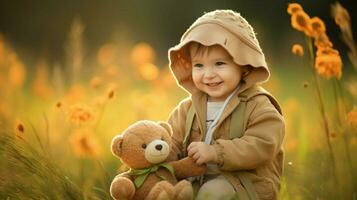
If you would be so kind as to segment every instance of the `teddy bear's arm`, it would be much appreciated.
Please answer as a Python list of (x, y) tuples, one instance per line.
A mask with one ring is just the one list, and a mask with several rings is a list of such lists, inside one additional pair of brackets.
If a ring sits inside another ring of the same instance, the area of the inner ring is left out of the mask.
[(169, 163), (173, 168), (175, 172), (175, 176), (179, 179), (187, 178), (190, 177), (203, 175), (206, 171), (207, 168), (206, 165), (197, 165), (191, 157), (187, 157), (180, 160), (169, 162)]
[(111, 196), (115, 199), (131, 199), (134, 197), (136, 189), (134, 184), (127, 175), (123, 174), (118, 174), (114, 179), (111, 184), (110, 189)]

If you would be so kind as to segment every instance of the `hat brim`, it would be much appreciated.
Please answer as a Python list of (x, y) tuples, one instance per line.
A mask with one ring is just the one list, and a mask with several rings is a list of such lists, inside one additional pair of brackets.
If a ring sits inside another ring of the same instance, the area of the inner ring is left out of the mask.
[(196, 42), (206, 46), (219, 45), (226, 49), (236, 63), (240, 65), (250, 65), (254, 67), (266, 67), (265, 57), (259, 52), (241, 40), (233, 33), (219, 24), (209, 23), (202, 23), (193, 28), (190, 28), (183, 36), (180, 43), (176, 46), (171, 48), (169, 51), (170, 57), (172, 52), (177, 52), (183, 49), (188, 43), (192, 42)]
[(243, 42), (239, 37), (222, 26), (214, 23), (203, 23), (190, 28), (183, 36), (179, 44), (169, 49), (169, 53), (170, 67), (179, 83), (183, 85), (186, 89), (191, 90), (180, 81), (181, 79), (186, 80), (190, 74), (187, 72), (183, 73), (182, 69), (177, 69), (182, 67), (186, 69), (190, 68), (191, 62), (188, 48), (188, 44), (192, 42), (196, 42), (205, 46), (220, 45), (230, 54), (235, 63), (241, 66), (248, 65), (254, 67), (254, 77), (248, 77), (250, 82), (262, 82), (268, 79), (270, 74), (263, 54)]

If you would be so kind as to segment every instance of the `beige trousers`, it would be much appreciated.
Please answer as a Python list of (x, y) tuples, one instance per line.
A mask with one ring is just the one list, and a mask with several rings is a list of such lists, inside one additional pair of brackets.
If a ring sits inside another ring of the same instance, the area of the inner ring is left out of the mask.
[(197, 195), (196, 200), (223, 200), (232, 198), (235, 194), (236, 193), (234, 188), (230, 183), (224, 176), (220, 175), (216, 177), (206, 180), (205, 181), (204, 183), (200, 188)]

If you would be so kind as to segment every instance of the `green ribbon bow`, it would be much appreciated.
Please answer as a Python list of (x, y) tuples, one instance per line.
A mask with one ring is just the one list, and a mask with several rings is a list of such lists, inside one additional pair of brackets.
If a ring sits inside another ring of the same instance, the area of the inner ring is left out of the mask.
[(167, 169), (174, 177), (175, 175), (174, 170), (171, 166), (166, 163), (162, 163), (148, 168), (140, 169), (130, 169), (128, 176), (129, 175), (137, 176), (134, 181), (134, 184), (136, 188), (140, 188), (150, 173), (153, 173), (162, 180), (166, 180), (166, 178), (158, 173), (158, 169), (161, 167)]

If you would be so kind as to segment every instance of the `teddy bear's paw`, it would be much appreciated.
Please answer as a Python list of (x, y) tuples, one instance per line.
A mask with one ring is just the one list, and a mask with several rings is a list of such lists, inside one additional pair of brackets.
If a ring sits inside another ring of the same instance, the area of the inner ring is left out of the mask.
[(111, 184), (110, 190), (111, 196), (115, 199), (131, 199), (134, 197), (135, 193), (135, 187), (131, 180), (125, 177), (116, 177)]
[(196, 176), (199, 176), (205, 173), (207, 169), (207, 167), (204, 163), (204, 165), (197, 165), (192, 157), (186, 157), (180, 160), (176, 161), (169, 162), (173, 167), (175, 169), (175, 173), (176, 177), (180, 179), (185, 178)]
[(167, 181), (161, 181), (155, 184), (155, 185), (150, 191), (145, 200), (169, 200), (173, 199), (174, 193), (174, 187)]
[(207, 168), (207, 165), (205, 164), (200, 165), (196, 164), (196, 163), (192, 157), (188, 157), (186, 158), (187, 160), (187, 165), (191, 171), (191, 176), (198, 176), (202, 175), (206, 172)]
[(192, 186), (190, 182), (186, 180), (183, 180), (181, 181), (175, 185), (174, 190), (174, 199), (177, 200), (189, 200), (193, 199), (193, 190)]

